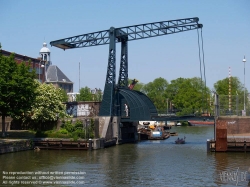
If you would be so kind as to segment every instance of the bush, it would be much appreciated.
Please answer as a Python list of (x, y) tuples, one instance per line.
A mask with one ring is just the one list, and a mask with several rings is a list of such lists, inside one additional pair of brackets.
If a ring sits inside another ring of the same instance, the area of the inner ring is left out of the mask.
[(76, 136), (79, 138), (86, 138), (85, 135), (85, 131), (81, 129), (78, 129), (72, 133), (73, 137)]
[(58, 132), (62, 134), (68, 134), (68, 131), (66, 129), (62, 128), (58, 131)]
[[(73, 121), (64, 121), (62, 125), (60, 130), (57, 131), (57, 130), (41, 131), (37, 131), (36, 136), (37, 137), (41, 137), (60, 138), (72, 138), (75, 140), (77, 140), (79, 138), (86, 139), (84, 138), (93, 138), (94, 136), (94, 121), (91, 119), (90, 125), (89, 125), (86, 130), (85, 125), (83, 128), (83, 123), (81, 120), (77, 120), (74, 125), (72, 122)], [(84, 132), (87, 131), (86, 133)], [(87, 137), (86, 136), (87, 134)]]
[(37, 131), (35, 135), (35, 137), (47, 137), (48, 135), (46, 131)]
[(73, 124), (66, 124), (68, 125), (64, 125), (66, 126), (64, 127), (67, 131), (71, 133), (75, 131), (75, 128)]
[(83, 122), (79, 120), (77, 120), (74, 125), (75, 125), (76, 130), (77, 129), (79, 128), (83, 129)]

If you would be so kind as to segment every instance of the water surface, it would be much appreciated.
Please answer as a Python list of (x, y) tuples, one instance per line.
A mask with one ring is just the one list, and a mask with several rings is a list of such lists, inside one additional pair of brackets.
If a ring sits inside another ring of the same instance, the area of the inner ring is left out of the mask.
[[(135, 144), (129, 144), (119, 145), (101, 150), (87, 151), (49, 150), (42, 150), (38, 152), (32, 151), (34, 150), (0, 155), (0, 165), (2, 171), (30, 171), (34, 172), (38, 171), (51, 172), (56, 171), (60, 172), (69, 171), (79, 171), (83, 172), (85, 186), (149, 186), (171, 186), (175, 187), (186, 186), (246, 186), (249, 184), (245, 180), (244, 175), (250, 167), (250, 160), (249, 153), (207, 153), (206, 146), (206, 140), (214, 138), (214, 129), (210, 126), (206, 126), (196, 127), (175, 127), (170, 130), (178, 132), (180, 138), (186, 137), (186, 144), (175, 144), (174, 142), (178, 136), (173, 136), (166, 140), (142, 141)], [(37, 185), (12, 185), (15, 186), (84, 186), (82, 185)], [(0, 186), (12, 186), (6, 185), (1, 182)], [(1, 172), (1, 179), (5, 175)]]

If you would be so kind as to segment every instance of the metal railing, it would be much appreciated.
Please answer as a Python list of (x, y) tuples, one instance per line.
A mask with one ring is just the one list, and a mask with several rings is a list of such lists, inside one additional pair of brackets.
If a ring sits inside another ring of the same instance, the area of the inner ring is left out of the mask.
[(246, 100), (245, 103), (246, 109), (244, 112), (244, 99), (238, 95), (230, 95), (232, 96), (226, 95), (215, 95), (215, 104), (214, 102), (215, 108), (215, 116), (234, 116), (232, 115), (239, 116), (250, 116), (250, 105), (249, 100)]

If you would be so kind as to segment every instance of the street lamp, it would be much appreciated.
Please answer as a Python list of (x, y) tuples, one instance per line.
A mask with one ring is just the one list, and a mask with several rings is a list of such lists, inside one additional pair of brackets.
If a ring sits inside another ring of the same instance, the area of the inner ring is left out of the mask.
[(168, 113), (168, 106), (169, 98), (167, 98), (167, 115)]
[(39, 64), (39, 82), (42, 82), (40, 81), (40, 77), (41, 71), (40, 73), (41, 66), (43, 69), (44, 65), (40, 63), (44, 61), (40, 61)]
[(244, 57), (243, 61), (244, 65), (244, 117), (246, 114), (245, 101), (245, 61), (246, 63), (245, 54)]

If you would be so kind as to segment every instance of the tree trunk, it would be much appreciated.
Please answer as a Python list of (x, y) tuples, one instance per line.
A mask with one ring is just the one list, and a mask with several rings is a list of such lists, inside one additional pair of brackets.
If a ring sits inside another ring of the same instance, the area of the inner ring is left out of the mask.
[(2, 137), (5, 137), (5, 116), (6, 115), (2, 114)]

